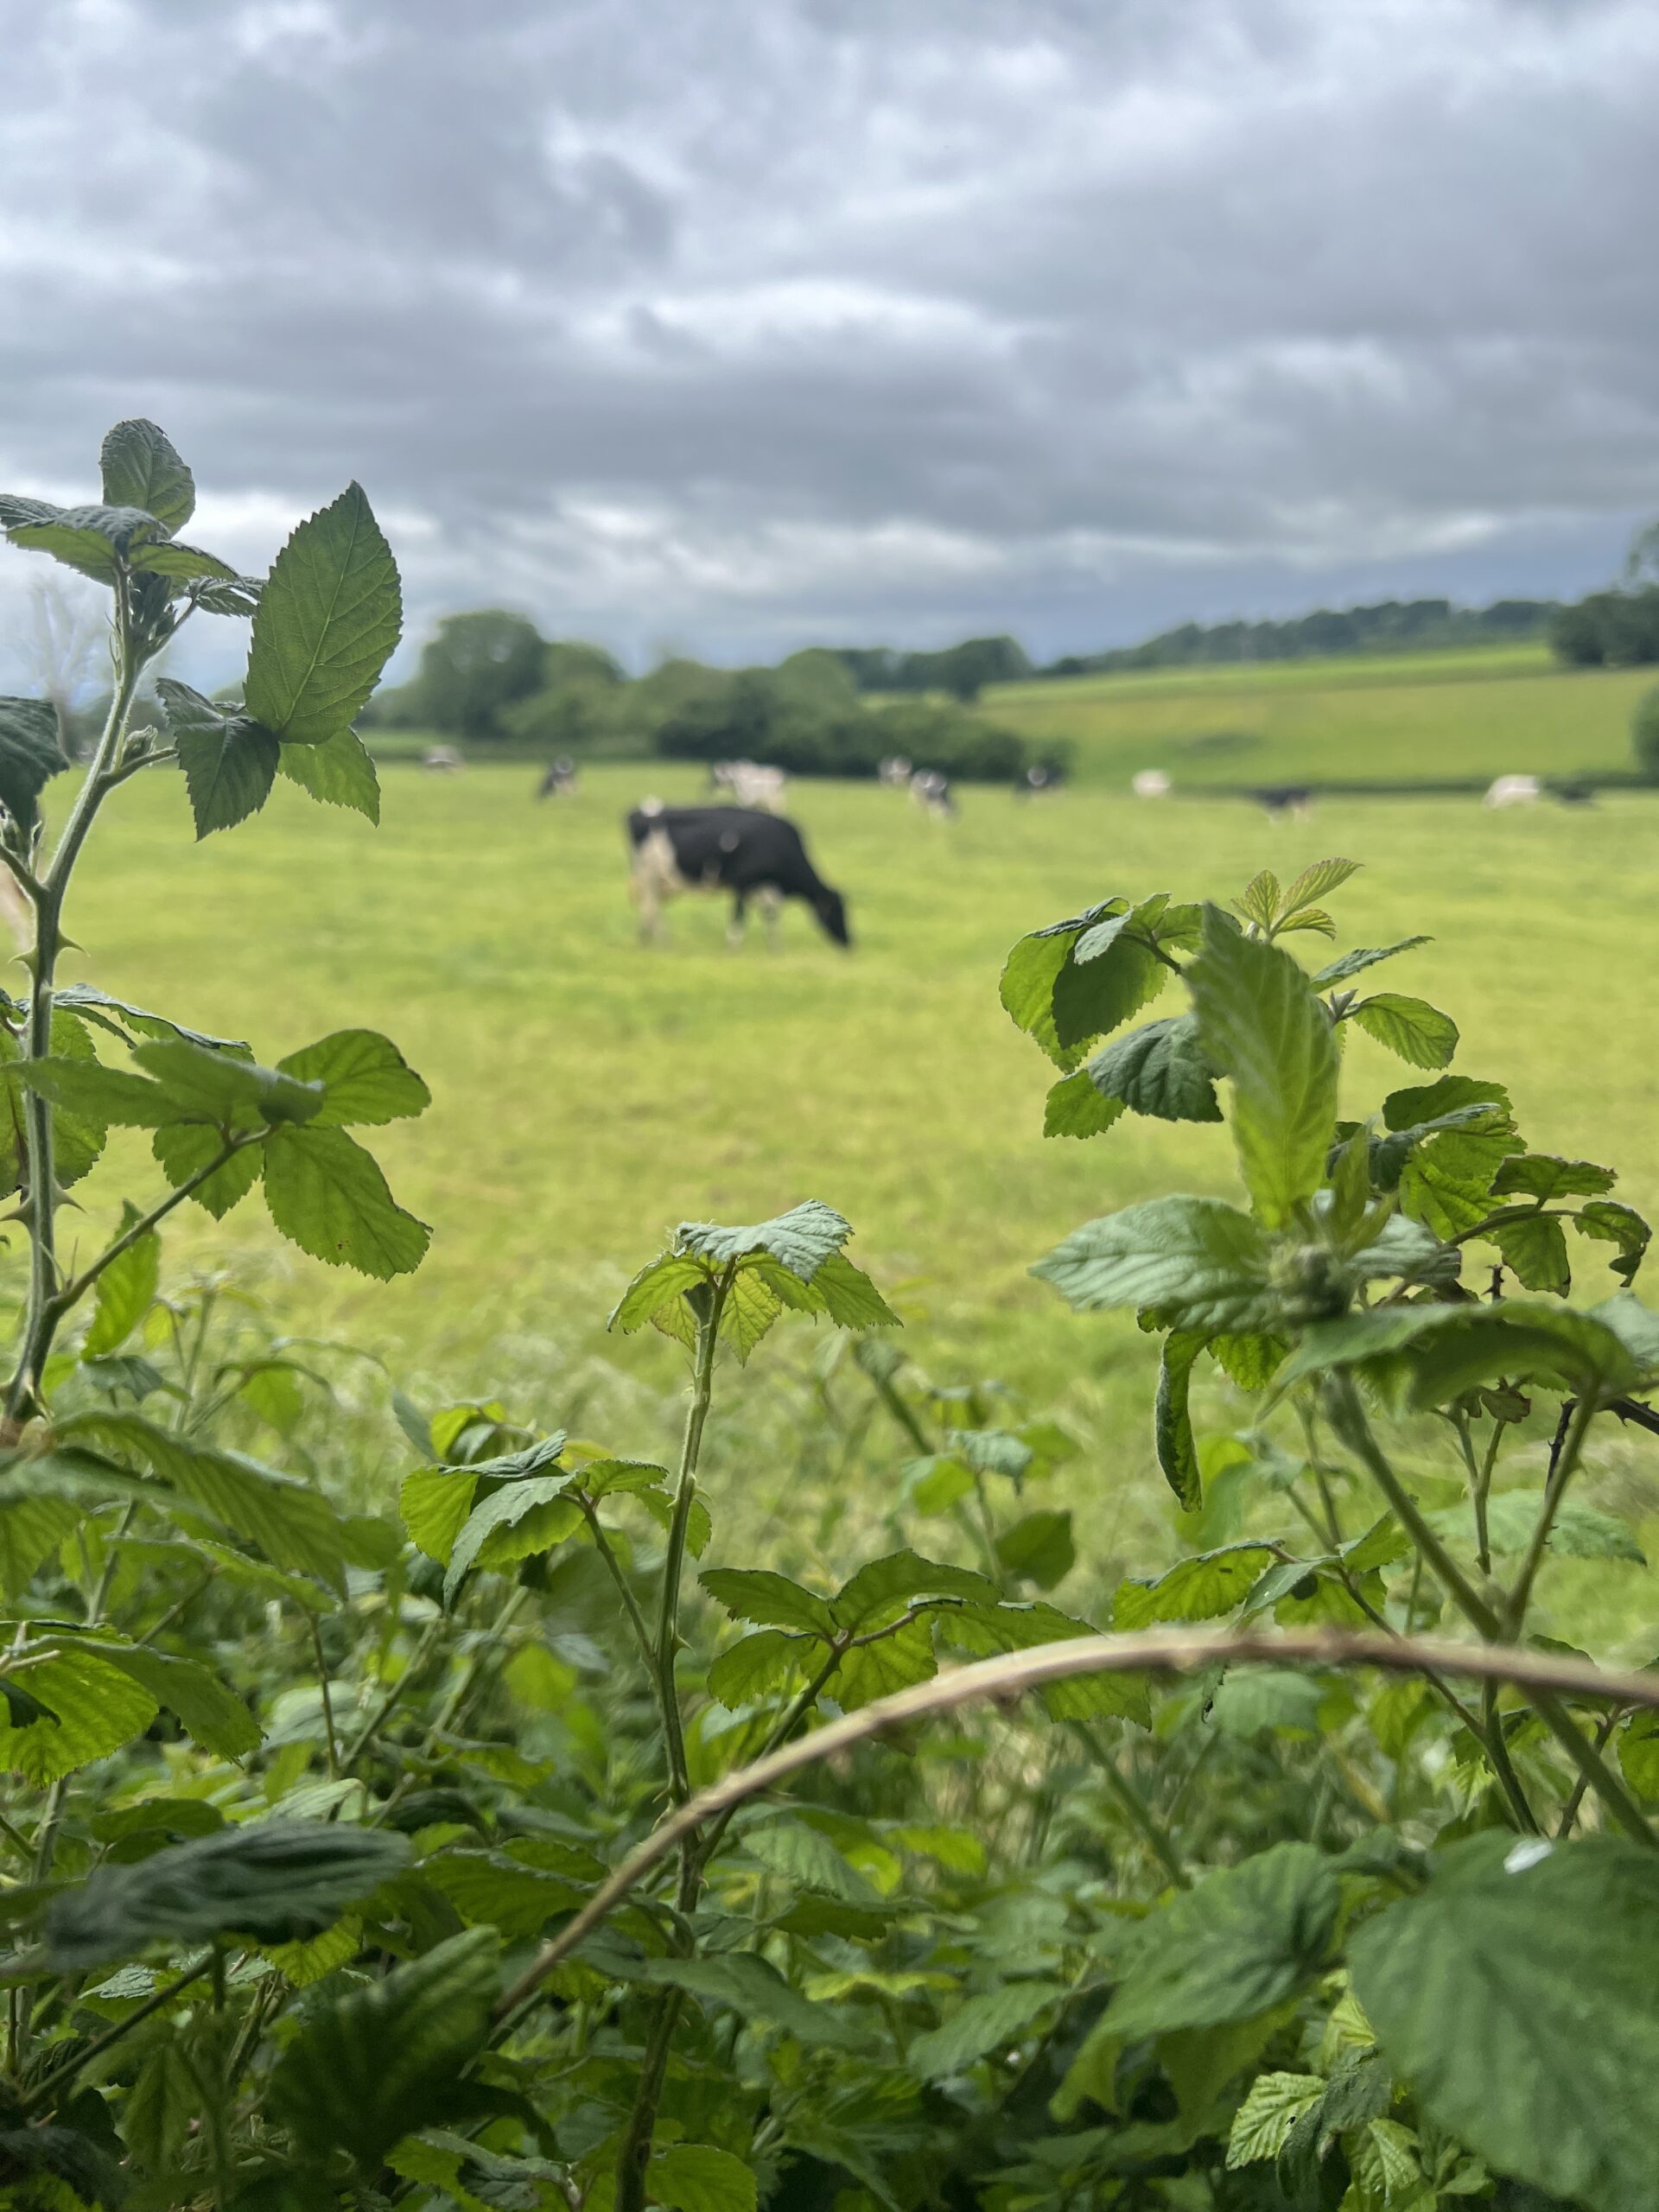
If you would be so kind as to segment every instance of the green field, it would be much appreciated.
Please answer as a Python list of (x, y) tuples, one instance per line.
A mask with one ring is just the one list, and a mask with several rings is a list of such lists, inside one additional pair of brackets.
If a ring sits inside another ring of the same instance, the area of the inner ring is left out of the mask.
[[(1459, 1066), (1508, 1078), (1533, 1141), (1632, 1166), (1631, 1200), (1659, 1205), (1654, 1145), (1659, 978), (1650, 951), (1659, 802), (1620, 795), (1593, 810), (1486, 813), (1471, 801), (1348, 801), (1278, 827), (1236, 799), (1139, 805), (1096, 787), (1027, 807), (999, 792), (969, 792), (957, 824), (928, 824), (902, 799), (866, 785), (803, 785), (795, 804), (824, 873), (849, 895), (857, 948), (842, 956), (791, 908), (781, 950), (725, 948), (723, 909), (700, 899), (675, 906), (666, 950), (635, 944), (618, 817), (647, 786), (643, 769), (590, 772), (575, 803), (535, 806), (529, 769), (476, 768), (449, 779), (389, 769), (380, 831), (279, 785), (264, 815), (234, 832), (193, 845), (178, 785), (140, 779), (107, 810), (68, 919), (98, 982), (212, 1029), (246, 1032), (266, 1057), (347, 1023), (384, 1027), (431, 1081), (435, 1103), (425, 1119), (376, 1133), (394, 1189), (435, 1231), (425, 1267), (389, 1287), (334, 1274), (278, 1246), (253, 1198), (217, 1230), (194, 1210), (173, 1251), (222, 1252), (224, 1238), (269, 1251), (272, 1293), (294, 1330), (336, 1325), (427, 1389), (543, 1388), (550, 1421), (594, 1352), (656, 1389), (675, 1387), (666, 1346), (605, 1344), (601, 1317), (624, 1279), (680, 1217), (751, 1220), (817, 1194), (852, 1217), (859, 1255), (907, 1313), (912, 1351), (944, 1381), (994, 1374), (1096, 1435), (1131, 1488), (1148, 1465), (1145, 1344), (1128, 1325), (1074, 1319), (1024, 1269), (1080, 1219), (1170, 1186), (1229, 1191), (1232, 1172), (1222, 1133), (1133, 1119), (1088, 1145), (1041, 1137), (1046, 1064), (997, 1004), (998, 966), (1017, 934), (1116, 889), (1227, 893), (1265, 861), (1285, 873), (1333, 851), (1367, 863), (1337, 902), (1345, 943), (1427, 931), (1438, 940), (1391, 972), (1453, 1011), (1465, 1034)], [(104, 1205), (155, 1189), (155, 1173), (136, 1137), (117, 1137), (122, 1171), (93, 1185)], [(1394, 1065), (1362, 1037), (1352, 1050), (1351, 1096), (1373, 1101)], [(691, 774), (651, 771), (664, 796), (690, 795)], [(657, 1445), (655, 1402), (636, 1441)]]
[(1540, 645), (1462, 652), (1151, 671), (993, 688), (982, 696), (986, 715), (1031, 738), (1069, 741), (1079, 777), (1122, 788), (1139, 769), (1160, 768), (1179, 787), (1309, 782), (1482, 779), (1510, 772), (1557, 776), (1629, 768), (1630, 710), (1654, 682), (1653, 670), (1564, 670)]

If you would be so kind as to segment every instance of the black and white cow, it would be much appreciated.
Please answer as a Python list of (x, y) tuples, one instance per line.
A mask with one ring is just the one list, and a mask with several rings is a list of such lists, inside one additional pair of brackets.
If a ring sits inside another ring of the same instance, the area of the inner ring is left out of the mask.
[(850, 944), (844, 899), (816, 874), (795, 824), (765, 811), (728, 805), (670, 806), (648, 799), (626, 817), (632, 858), (631, 893), (639, 911), (641, 938), (648, 942), (660, 935), (662, 903), (669, 897), (690, 890), (729, 891), (734, 901), (728, 941), (741, 942), (749, 899), (760, 906), (769, 940), (775, 941), (778, 917), (785, 898), (798, 898), (807, 903), (827, 935), (843, 947)]
[(578, 785), (577, 770), (574, 760), (567, 757), (558, 757), (550, 762), (538, 787), (537, 798), (542, 801), (550, 798), (571, 798), (576, 795)]

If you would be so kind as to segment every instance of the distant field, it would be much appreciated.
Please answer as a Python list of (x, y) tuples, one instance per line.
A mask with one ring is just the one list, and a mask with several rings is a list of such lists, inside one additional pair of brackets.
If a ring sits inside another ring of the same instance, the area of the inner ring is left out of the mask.
[(1630, 766), (1629, 720), (1636, 700), (1656, 681), (1655, 670), (1563, 671), (1540, 645), (1464, 652), (1283, 663), (1082, 677), (990, 689), (981, 702), (986, 715), (1034, 739), (1065, 738), (1073, 745), (1078, 776), (1119, 786), (1141, 769), (1162, 768), (1178, 786), (1491, 777), (1510, 772), (1557, 776)]
[[(858, 1227), (857, 1254), (910, 1312), (916, 1353), (948, 1379), (989, 1373), (1090, 1421), (1116, 1408), (1125, 1469), (1145, 1469), (1144, 1344), (1130, 1328), (1068, 1319), (1024, 1270), (1079, 1220), (1172, 1185), (1230, 1190), (1232, 1168), (1218, 1134), (1135, 1120), (1090, 1145), (1042, 1140), (1046, 1065), (996, 1003), (999, 965), (1016, 935), (1116, 889), (1228, 894), (1264, 861), (1287, 871), (1332, 851), (1368, 863), (1336, 903), (1346, 942), (1431, 931), (1437, 941), (1390, 972), (1396, 987), (1441, 999), (1465, 1029), (1459, 1067), (1512, 1077), (1527, 1132), (1564, 1151), (1632, 1164), (1635, 1201), (1658, 1200), (1659, 967), (1653, 956), (1659, 799), (1622, 795), (1581, 814), (1551, 807), (1495, 816), (1466, 801), (1347, 801), (1276, 827), (1236, 799), (1144, 805), (1096, 786), (1027, 806), (1000, 792), (968, 792), (957, 824), (925, 823), (905, 800), (869, 785), (801, 785), (795, 804), (825, 875), (849, 893), (858, 945), (843, 957), (791, 908), (780, 953), (723, 946), (724, 912), (702, 900), (673, 908), (671, 945), (647, 952), (633, 942), (619, 815), (647, 788), (689, 796), (695, 773), (657, 766), (590, 772), (575, 802), (535, 806), (531, 769), (475, 768), (447, 779), (390, 767), (381, 831), (279, 786), (263, 817), (195, 846), (175, 782), (139, 780), (111, 806), (68, 920), (98, 982), (210, 1028), (248, 1034), (268, 1056), (349, 1023), (384, 1027), (431, 1081), (436, 1103), (425, 1120), (376, 1133), (395, 1190), (436, 1232), (421, 1274), (383, 1290), (286, 1254), (276, 1280), (283, 1313), (302, 1332), (334, 1320), (404, 1372), (478, 1389), (531, 1362), (559, 1400), (595, 1348), (627, 1373), (671, 1381), (661, 1346), (607, 1346), (600, 1325), (619, 1286), (680, 1217), (752, 1220), (812, 1193), (839, 1205)], [(1350, 1097), (1369, 1100), (1389, 1064), (1363, 1038), (1351, 1051)], [(232, 1238), (273, 1248), (257, 1199), (227, 1221)], [(119, 1139), (133, 1196), (156, 1183), (139, 1141)], [(190, 1208), (192, 1250), (219, 1242)]]

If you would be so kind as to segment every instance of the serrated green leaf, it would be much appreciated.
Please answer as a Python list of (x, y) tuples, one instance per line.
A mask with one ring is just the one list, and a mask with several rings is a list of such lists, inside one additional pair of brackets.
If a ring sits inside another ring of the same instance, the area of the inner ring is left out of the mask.
[(401, 594), (397, 567), (360, 486), (353, 482), (336, 500), (296, 527), (274, 563), (255, 615), (245, 691), (247, 712), (284, 744), (321, 745), (348, 728), (371, 693), (401, 632)]
[[(976, 1572), (925, 1560), (907, 1548), (866, 1564), (845, 1584), (830, 1607), (833, 1622), (843, 1632), (864, 1633), (920, 1599), (941, 1596), (957, 1596), (976, 1601), (995, 1600), (998, 1593), (995, 1584)], [(804, 1622), (780, 1622), (781, 1625), (805, 1625)]]
[(844, 1712), (856, 1711), (880, 1699), (931, 1679), (938, 1671), (931, 1627), (926, 1618), (907, 1623), (845, 1653), (829, 1688)]
[(1278, 2072), (1257, 2076), (1234, 2118), (1228, 2144), (1227, 2165), (1230, 2170), (1278, 2157), (1297, 2120), (1319, 2102), (1327, 2085), (1319, 2076)]
[(742, 1838), (744, 1850), (799, 1888), (817, 1891), (849, 1904), (868, 1906), (880, 1903), (879, 1894), (823, 1834), (796, 1820), (779, 1820), (745, 1829)]
[(198, 1744), (219, 1758), (240, 1761), (257, 1749), (263, 1740), (262, 1732), (245, 1704), (196, 1661), (105, 1637), (81, 1646), (130, 1677), (161, 1705), (175, 1713)]
[(39, 794), (46, 782), (68, 766), (61, 747), (57, 711), (49, 701), (0, 696), (0, 802), (24, 832), (31, 830), (37, 818)]
[(1651, 1997), (1659, 1967), (1659, 1866), (1650, 1853), (1620, 1840), (1598, 1838), (1543, 1847), (1489, 1833), (1437, 1853), (1427, 1892), (1393, 1905), (1357, 1929), (1349, 1946), (1355, 1992), (1395, 2073), (1410, 2085), (1420, 2109), (1509, 2177), (1602, 2212), (1649, 2212), (1655, 2200), (1649, 2088), (1659, 2063), (1659, 2018)]
[(132, 1058), (143, 1071), (161, 1084), (167, 1096), (173, 1120), (202, 1119), (224, 1126), (256, 1129), (260, 1122), (304, 1123), (316, 1117), (323, 1103), (321, 1089), (230, 1052), (208, 1049), (180, 1038), (142, 1041), (132, 1048)]
[(1560, 1378), (1573, 1388), (1629, 1389), (1639, 1372), (1615, 1332), (1593, 1316), (1530, 1300), (1507, 1300), (1496, 1306), (1414, 1306), (1376, 1309), (1312, 1325), (1278, 1379), (1281, 1389), (1309, 1375), (1344, 1367), (1358, 1367), (1403, 1410), (1427, 1410), (1483, 1382), (1535, 1374)]
[(339, 2149), (372, 2167), (410, 2129), (442, 2118), (463, 2068), (485, 2044), (498, 1981), (497, 1942), (493, 1930), (480, 1928), (451, 1938), (365, 1987), (351, 1989), (308, 2012), (298, 2035), (283, 2050), (270, 2079), (269, 2101), (300, 2145), (313, 2156)]
[(551, 1548), (575, 1533), (583, 1522), (580, 1507), (565, 1494), (571, 1478), (562, 1475), (531, 1478), (502, 1486), (474, 1508), (454, 1542), (444, 1581), (445, 1603), (450, 1602), (464, 1575), (474, 1566), (485, 1570), (499, 1570)]
[(1353, 976), (1382, 962), (1433, 941), (1429, 937), (1419, 935), (1408, 938), (1384, 947), (1357, 948), (1340, 957), (1317, 972), (1312, 979), (1314, 988), (1322, 991), (1348, 981)]
[(1123, 2040), (1253, 2019), (1294, 1994), (1326, 1962), (1341, 1908), (1341, 1887), (1326, 1861), (1309, 1845), (1286, 1842), (1209, 1876), (1142, 1923), (1103, 2020)]
[(676, 2144), (655, 2152), (646, 2171), (646, 2183), (652, 2201), (671, 2212), (755, 2212), (758, 2187), (754, 2172), (741, 2159), (724, 2150), (703, 2145)]
[[(729, 1647), (709, 1665), (706, 1680), (709, 1696), (732, 1710), (780, 1688), (791, 1680), (815, 1649), (800, 1637), (774, 1628), (758, 1630)], [(814, 1656), (821, 1664), (822, 1653)]]
[(1322, 1181), (1336, 1120), (1338, 1056), (1329, 1021), (1304, 972), (1289, 955), (1272, 945), (1239, 935), (1214, 907), (1205, 908), (1203, 950), (1187, 971), (1198, 1021), (1201, 1045), (1210, 1061), (1233, 1080), (1232, 1127), (1243, 1173), (1259, 1217), (1269, 1227), (1285, 1226)]
[(607, 1327), (630, 1332), (644, 1325), (683, 1295), (686, 1291), (709, 1281), (709, 1270), (699, 1259), (668, 1253), (646, 1264), (634, 1277), (608, 1318)]
[(156, 1715), (157, 1701), (144, 1688), (93, 1650), (73, 1645), (48, 1643), (38, 1656), (28, 1650), (9, 1654), (0, 1682), (22, 1692), (44, 1712), (29, 1725), (0, 1726), (0, 1770), (10, 1770), (37, 1789), (108, 1755), (143, 1732)]
[(1384, 1047), (1411, 1065), (1427, 1069), (1446, 1068), (1455, 1055), (1459, 1038), (1456, 1023), (1446, 1014), (1421, 1000), (1393, 994), (1379, 994), (1357, 1002), (1345, 1015)]
[(54, 991), (54, 1009), (83, 1012), (92, 1018), (104, 1012), (114, 1016), (122, 1027), (142, 1036), (158, 1039), (171, 1037), (211, 1050), (228, 1052), (247, 1059), (252, 1056), (245, 1042), (198, 1031), (82, 982), (58, 987)]
[(772, 1570), (705, 1569), (700, 1578), (703, 1588), (735, 1618), (760, 1626), (797, 1630), (831, 1642), (837, 1632), (837, 1618), (829, 1602)]
[[(159, 1281), (161, 1239), (153, 1229), (138, 1237), (126, 1251), (105, 1265), (95, 1285), (93, 1319), (83, 1344), (83, 1357), (96, 1357), (117, 1351), (153, 1303)], [(141, 1217), (130, 1202), (124, 1208), (119, 1234), (126, 1234)]]
[(1630, 1207), (1612, 1199), (1595, 1198), (1580, 1207), (1574, 1220), (1577, 1230), (1590, 1239), (1613, 1243), (1617, 1249), (1616, 1255), (1606, 1262), (1609, 1268), (1628, 1286), (1640, 1268), (1651, 1240), (1651, 1230), (1646, 1219)]
[(1074, 1307), (1088, 1312), (1121, 1306), (1154, 1307), (1182, 1328), (1243, 1332), (1268, 1327), (1285, 1316), (1285, 1302), (1270, 1283), (1271, 1247), (1258, 1224), (1218, 1200), (1169, 1197), (1147, 1202), (1083, 1226), (1030, 1271), (1053, 1284)]
[(1044, 1136), (1084, 1138), (1105, 1133), (1128, 1111), (1123, 1100), (1102, 1096), (1088, 1069), (1080, 1069), (1061, 1078), (1046, 1095)]
[(1113, 1603), (1113, 1627), (1121, 1633), (1132, 1632), (1161, 1622), (1192, 1622), (1218, 1617), (1239, 1605), (1276, 1558), (1274, 1549), (1262, 1543), (1244, 1542), (1185, 1559), (1160, 1576), (1148, 1580), (1125, 1578), (1117, 1586)]
[(757, 1224), (732, 1227), (704, 1223), (682, 1223), (676, 1233), (675, 1251), (702, 1259), (721, 1268), (752, 1254), (766, 1254), (804, 1283), (810, 1283), (822, 1263), (841, 1249), (850, 1233), (850, 1226), (840, 1214), (817, 1200), (807, 1200), (780, 1216)]
[(429, 1229), (395, 1203), (375, 1160), (341, 1128), (281, 1127), (274, 1130), (265, 1147), (264, 1190), (275, 1225), (302, 1249), (329, 1265), (346, 1265), (364, 1274), (385, 1281), (414, 1269), (423, 1257), (431, 1236)]
[(77, 1497), (58, 1488), (51, 1465), (9, 1469), (0, 1489), (0, 1596), (10, 1601), (27, 1589), (36, 1571), (66, 1538), (82, 1524), (86, 1509)]
[(1013, 2044), (1066, 1994), (1062, 1986), (1052, 1981), (1011, 1981), (998, 1988), (968, 1997), (941, 2025), (912, 2039), (906, 2054), (907, 2063), (924, 2080), (938, 2080), (957, 2073)]
[[(155, 1129), (151, 1148), (169, 1184), (176, 1189), (207, 1166), (223, 1147), (218, 1130), (201, 1123), (169, 1122)], [(192, 1192), (191, 1198), (216, 1218), (222, 1218), (256, 1185), (263, 1172), (264, 1154), (262, 1147), (250, 1145), (235, 1154)]]
[(282, 747), (277, 772), (301, 787), (317, 801), (359, 812), (378, 827), (380, 818), (380, 791), (375, 764), (355, 731), (347, 727), (317, 745)]
[(336, 1032), (281, 1059), (277, 1069), (305, 1085), (321, 1084), (322, 1101), (313, 1119), (315, 1127), (376, 1126), (420, 1115), (430, 1103), (430, 1090), (388, 1039), (372, 1030), (353, 1029)]
[(665, 1959), (651, 1961), (648, 1971), (650, 1980), (682, 1988), (704, 2000), (729, 2006), (744, 2019), (781, 2027), (804, 2044), (856, 2050), (868, 2044), (868, 2037), (858, 2025), (827, 2005), (815, 2004), (795, 1990), (769, 1961), (751, 1953), (734, 1952), (719, 1956), (690, 1960)]
[(195, 495), (193, 474), (166, 435), (156, 424), (143, 418), (130, 418), (117, 423), (105, 437), (99, 455), (103, 497), (109, 507), (138, 509), (155, 518), (170, 536), (187, 524), (194, 511)]
[(1583, 1160), (1540, 1154), (1526, 1154), (1506, 1159), (1492, 1181), (1493, 1195), (1535, 1198), (1541, 1205), (1553, 1205), (1574, 1197), (1598, 1197), (1611, 1190), (1617, 1180), (1615, 1171)]
[(1002, 1529), (996, 1536), (995, 1551), (1000, 1563), (1011, 1575), (1028, 1581), (1042, 1591), (1052, 1590), (1075, 1566), (1077, 1554), (1072, 1532), (1072, 1516), (1069, 1510), (1042, 1510), (1025, 1516)]
[(1563, 1226), (1558, 1219), (1535, 1213), (1503, 1224), (1492, 1233), (1504, 1263), (1527, 1289), (1566, 1297), (1571, 1287), (1571, 1274)]
[(95, 504), (64, 508), (46, 502), (8, 497), (0, 500), (0, 524), (13, 543), (26, 550), (40, 550), (97, 582), (111, 585), (117, 578), (119, 563), (135, 541), (153, 540), (161, 531), (155, 518), (136, 506)]
[(1085, 1076), (1104, 1099), (1119, 1101), (1138, 1114), (1169, 1121), (1217, 1122), (1223, 1118), (1215, 1088), (1217, 1073), (1202, 1049), (1196, 1015), (1189, 1014), (1153, 1021), (1109, 1045), (1089, 1063)]
[(181, 728), (175, 732), (175, 742), (184, 776), (198, 839), (240, 823), (264, 806), (273, 784), (280, 752), (279, 741), (268, 728), (247, 716), (226, 717), (216, 728)]
[(1332, 857), (1310, 864), (1285, 890), (1279, 908), (1280, 918), (1290, 917), (1331, 894), (1358, 873), (1363, 864), (1343, 857)]

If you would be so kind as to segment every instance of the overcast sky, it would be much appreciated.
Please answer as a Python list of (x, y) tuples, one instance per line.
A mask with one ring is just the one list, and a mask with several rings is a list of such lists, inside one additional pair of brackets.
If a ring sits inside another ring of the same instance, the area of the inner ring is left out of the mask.
[[(447, 607), (505, 602), (641, 660), (667, 644), (727, 659), (836, 639), (926, 644), (1007, 626), (1042, 655), (1126, 640), (1165, 623), (1400, 593), (1575, 592), (1611, 574), (1633, 522), (1659, 508), (1659, 4), (1631, 0), (0, 0), (6, 92), (0, 142), (0, 486), (67, 499), (93, 496), (99, 435), (124, 413), (158, 419), (192, 461), (204, 494), (192, 539), (260, 565), (295, 518), (358, 476), (395, 542), (416, 629)], [(0, 550), (0, 631), (39, 557)]]

